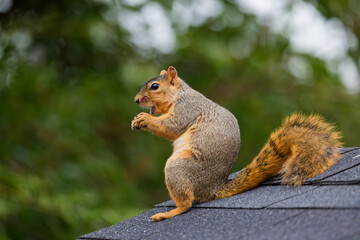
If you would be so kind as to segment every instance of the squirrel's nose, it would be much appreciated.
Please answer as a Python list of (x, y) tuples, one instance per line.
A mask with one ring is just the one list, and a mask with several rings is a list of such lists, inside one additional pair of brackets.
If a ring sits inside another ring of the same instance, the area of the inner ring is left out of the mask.
[(140, 102), (140, 97), (138, 93), (134, 98), (134, 103), (135, 101), (138, 105)]

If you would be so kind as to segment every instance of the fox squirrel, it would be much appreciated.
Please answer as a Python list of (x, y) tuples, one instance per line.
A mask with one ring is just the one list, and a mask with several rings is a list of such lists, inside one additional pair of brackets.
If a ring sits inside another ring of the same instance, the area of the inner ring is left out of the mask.
[(258, 155), (231, 181), (227, 183), (226, 180), (237, 157), (240, 146), (240, 131), (237, 120), (232, 113), (194, 90), (178, 77), (175, 67), (169, 67), (167, 71), (162, 70), (159, 76), (147, 81), (135, 97), (135, 102), (146, 108), (150, 108), (150, 114), (142, 112), (135, 117), (131, 124), (132, 129), (145, 129), (156, 135), (163, 137), (173, 142), (173, 153), (167, 161), (165, 168), (165, 179), (167, 188), (171, 197), (175, 202), (177, 207), (169, 212), (155, 214), (150, 218), (154, 221), (159, 221), (173, 217), (186, 211), (192, 206), (193, 201), (204, 202), (212, 200), (226, 198), (253, 188), (273, 176), (281, 174), (283, 184), (299, 186), (307, 179), (323, 172), (337, 162), (340, 155), (334, 148), (341, 147), (341, 134), (335, 130), (333, 125), (326, 123), (319, 115), (304, 116), (300, 114), (294, 114), (284, 120), (282, 126), (271, 134), (269, 139)]

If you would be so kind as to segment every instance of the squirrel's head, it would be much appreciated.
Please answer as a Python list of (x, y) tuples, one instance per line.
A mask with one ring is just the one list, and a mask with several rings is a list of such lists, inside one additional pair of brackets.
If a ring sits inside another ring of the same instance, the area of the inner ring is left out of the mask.
[(142, 107), (146, 108), (150, 108), (150, 114), (163, 114), (167, 112), (172, 105), (176, 97), (176, 94), (179, 88), (180, 82), (175, 68), (171, 66), (167, 71), (163, 70), (160, 72), (160, 76), (153, 78), (146, 82), (137, 94), (133, 100)]

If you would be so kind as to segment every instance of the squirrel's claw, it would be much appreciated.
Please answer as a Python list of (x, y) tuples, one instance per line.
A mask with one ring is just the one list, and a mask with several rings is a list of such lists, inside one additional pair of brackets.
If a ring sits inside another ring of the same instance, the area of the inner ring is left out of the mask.
[(136, 126), (135, 123), (132, 123), (131, 125), (131, 129), (134, 130), (139, 130), (142, 128), (140, 126)]
[(134, 130), (138, 130), (145, 127), (146, 129), (147, 125), (143, 122), (145, 122), (145, 120), (148, 116), (150, 114), (145, 113), (141, 113), (137, 115), (136, 115), (133, 120), (131, 124), (131, 129)]
[(134, 130), (140, 130), (141, 128), (139, 124), (141, 122), (137, 121), (136, 117), (135, 117), (131, 124), (131, 129)]

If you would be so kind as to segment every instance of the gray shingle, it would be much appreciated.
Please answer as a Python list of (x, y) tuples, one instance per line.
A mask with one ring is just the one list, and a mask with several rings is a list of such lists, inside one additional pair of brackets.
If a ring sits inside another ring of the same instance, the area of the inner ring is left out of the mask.
[(357, 150), (360, 150), (360, 147), (343, 147), (345, 148), (341, 148), (340, 147), (339, 152), (343, 154), (346, 153)]
[(80, 239), (172, 239), (237, 239), (243, 236), (253, 234), (260, 230), (300, 214), (304, 210), (293, 210), (289, 211), (283, 210), (247, 210), (225, 209), (192, 209), (185, 214), (179, 215), (171, 219), (160, 222), (151, 222), (147, 219), (154, 213), (169, 210), (162, 208), (157, 208), (137, 216), (135, 221), (130, 222), (127, 220), (123, 222), (101, 230), (80, 237)]
[[(320, 184), (322, 180), (323, 180), (336, 174), (344, 171), (360, 164), (360, 148), (356, 148), (352, 150), (350, 148), (348, 151), (344, 153), (342, 158), (340, 159), (338, 163), (333, 166), (325, 172), (308, 180), (308, 182), (315, 183), (319, 182)], [(347, 179), (350, 180), (352, 179)]]
[(286, 239), (329, 240), (348, 239), (351, 237), (359, 236), (360, 210), (306, 210), (299, 215), (276, 224), (268, 226), (266, 230), (263, 229), (256, 233), (241, 239), (256, 239), (260, 240), (271, 239)]
[(328, 178), (321, 182), (331, 184), (360, 184), (360, 164), (347, 170), (336, 174)]
[(152, 215), (162, 211), (163, 210), (170, 210), (168, 209), (161, 209), (155, 208), (157, 209), (152, 209), (148, 211), (141, 214), (119, 223), (111, 226), (79, 237), (79, 239), (127, 239), (131, 240), (133, 239), (137, 239), (153, 234), (153, 230), (152, 227), (154, 223), (150, 221), (149, 217)]
[(287, 211), (259, 210), (241, 210), (229, 209), (225, 210), (221, 209), (194, 209), (188, 213), (189, 217), (180, 216), (182, 219), (179, 218), (178, 223), (170, 224), (165, 223), (161, 231), (154, 235), (145, 239), (222, 239), (237, 239), (242, 238), (248, 234), (254, 233), (267, 226), (275, 223), (295, 216), (300, 214), (301, 210)]
[(354, 234), (350, 236), (346, 236), (346, 238), (342, 238), (341, 240), (359, 240), (360, 238), (360, 231), (358, 232), (357, 232)]
[(321, 186), (317, 188), (297, 196), (288, 199), (274, 204), (269, 207), (274, 208), (360, 208), (360, 185), (339, 185), (337, 186)]
[(151, 222), (148, 220), (151, 215), (157, 212), (163, 211), (168, 209), (159, 208), (148, 211), (136, 217), (136, 224), (128, 220), (99, 231), (84, 235), (79, 239), (148, 239), (229, 239), (315, 239), (319, 240), (324, 239), (338, 239), (357, 236), (359, 230), (360, 214), (360, 210), (295, 210), (275, 209), (253, 210), (225, 209), (192, 209), (188, 213), (177, 216), (171, 219), (160, 222)]

